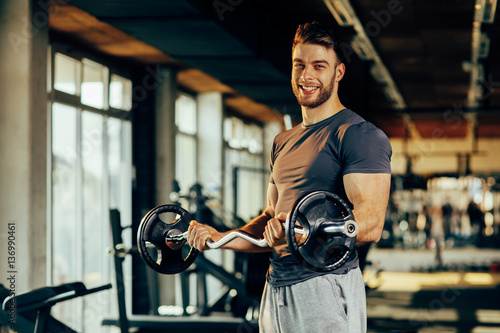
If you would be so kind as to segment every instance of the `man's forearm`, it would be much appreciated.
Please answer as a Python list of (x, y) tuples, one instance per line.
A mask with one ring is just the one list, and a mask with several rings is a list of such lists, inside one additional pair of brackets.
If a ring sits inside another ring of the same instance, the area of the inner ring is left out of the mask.
[[(270, 217), (265, 214), (261, 214), (252, 220), (244, 226), (235, 230), (232, 230), (221, 234), (222, 237), (232, 232), (240, 230), (250, 234), (259, 239), (263, 238), (263, 233), (266, 225)], [(222, 247), (224, 249), (229, 249), (242, 252), (266, 252), (272, 249), (268, 247), (260, 247), (253, 244), (240, 238), (237, 238)]]

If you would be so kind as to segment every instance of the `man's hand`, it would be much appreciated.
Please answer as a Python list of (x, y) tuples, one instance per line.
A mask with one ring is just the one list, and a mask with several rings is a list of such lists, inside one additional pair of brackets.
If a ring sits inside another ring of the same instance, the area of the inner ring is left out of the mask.
[(214, 228), (207, 225), (201, 224), (194, 220), (192, 220), (188, 229), (187, 241), (190, 246), (198, 250), (203, 251), (211, 249), (206, 245), (206, 241), (209, 239), (216, 241), (222, 238), (219, 232)]
[(268, 221), (263, 235), (267, 242), (270, 247), (274, 247), (279, 245), (286, 244), (286, 237), (284, 229), (282, 223), (287, 219), (287, 214), (283, 212), (276, 216), (277, 217), (272, 218)]

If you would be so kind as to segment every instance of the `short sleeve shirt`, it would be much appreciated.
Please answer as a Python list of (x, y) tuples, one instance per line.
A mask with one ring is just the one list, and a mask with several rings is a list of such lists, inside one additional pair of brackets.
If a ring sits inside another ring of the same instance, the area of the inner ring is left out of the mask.
[[(338, 195), (350, 204), (345, 192), (343, 181), (343, 176), (350, 173), (391, 173), (390, 161), (392, 153), (390, 142), (384, 132), (349, 109), (345, 109), (332, 116), (317, 123), (310, 125), (301, 124), (276, 136), (272, 146), (270, 165), (271, 173), (270, 182), (274, 184), (278, 191), (278, 200), (275, 207), (275, 214), (282, 212), (288, 213), (296, 201), (309, 192), (319, 190), (329, 191)], [(284, 261), (292, 263), (294, 260), (285, 247), (274, 252), (270, 271), (268, 275), (275, 282), (279, 284), (280, 278), (278, 272)], [(352, 256), (348, 262), (340, 268), (344, 270), (357, 265), (357, 256)], [(273, 269), (277, 273), (273, 277)], [(300, 276), (308, 276), (307, 272)], [(284, 268), (289, 268), (287, 263)], [(292, 278), (288, 276), (283, 279)]]

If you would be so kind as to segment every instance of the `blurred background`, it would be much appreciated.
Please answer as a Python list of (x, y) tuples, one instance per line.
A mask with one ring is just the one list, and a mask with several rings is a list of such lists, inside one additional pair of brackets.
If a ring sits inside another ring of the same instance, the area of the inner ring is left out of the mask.
[[(294, 0), (286, 1), (242, 0), (38, 0), (0, 1), (0, 209), (2, 213), (0, 282), (3, 296), (81, 280), (89, 289), (111, 282), (114, 288), (54, 305), (51, 315), (78, 332), (120, 331), (117, 320), (125, 315), (134, 331), (181, 331), (257, 332), (258, 308), (269, 257), (217, 250), (200, 257), (186, 273), (162, 276), (146, 266), (136, 251), (136, 232), (142, 217), (157, 204), (176, 203), (189, 210), (197, 219), (222, 230), (238, 227), (257, 215), (266, 204), (270, 149), (275, 135), (303, 121), (290, 85), (291, 45), (298, 24), (314, 20), (331, 24), (340, 36), (347, 69), (339, 89), (340, 102), (385, 131), (393, 147), (391, 193), (382, 240), (364, 251), (367, 259), (364, 271), (368, 300), (368, 331), (500, 332), (499, 276), (500, 248), (500, 30), (496, 0)], [(8, 317), (3, 316), (0, 330), (7, 330)], [(109, 209), (118, 210), (120, 220), (113, 219)], [(224, 269), (217, 273), (211, 264)]]

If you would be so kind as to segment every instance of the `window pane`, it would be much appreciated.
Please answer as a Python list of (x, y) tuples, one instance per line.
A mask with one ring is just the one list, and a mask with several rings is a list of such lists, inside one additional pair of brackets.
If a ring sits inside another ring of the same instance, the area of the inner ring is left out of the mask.
[(121, 196), (121, 165), (122, 161), (121, 154), (121, 142), (120, 138), (121, 128), (121, 120), (114, 118), (109, 118), (107, 121), (108, 149), (108, 160), (109, 182), (110, 186), (109, 191), (109, 202), (110, 208), (120, 208)]
[(83, 67), (83, 79), (81, 89), (81, 102), (86, 105), (92, 106), (100, 109), (104, 108), (104, 93), (107, 86), (108, 72), (107, 67), (101, 65), (87, 59), (82, 59)]
[[(79, 280), (78, 269), (80, 264), (78, 247), (79, 243), (78, 236), (79, 232), (78, 225), (78, 198), (77, 189), (78, 159), (77, 136), (77, 112), (76, 108), (59, 104), (53, 104), (52, 111), (52, 243), (52, 272), (54, 285), (62, 284)], [(78, 327), (77, 317), (73, 314), (77, 312), (78, 302), (63, 302), (54, 307), (53, 315), (74, 328)]]
[(224, 207), (227, 211), (234, 212), (234, 167), (239, 166), (237, 184), (238, 188), (237, 199), (237, 215), (246, 221), (258, 215), (259, 211), (264, 208), (266, 201), (267, 184), (269, 177), (269, 173), (267, 169), (263, 169), (263, 159), (261, 155), (251, 154), (243, 150), (239, 150), (228, 148), (225, 151), (225, 174), (224, 197)]
[(197, 131), (196, 111), (197, 107), (195, 99), (192, 97), (184, 95), (180, 95), (176, 101), (176, 120), (175, 120), (178, 130), (183, 133), (195, 135)]
[(262, 170), (262, 156), (250, 154), (248, 152), (242, 151), (241, 153), (241, 165), (250, 169), (242, 169), (238, 174), (238, 214), (246, 220), (250, 219), (258, 215), (259, 211), (264, 208), (265, 197), (264, 192), (264, 186), (267, 182), (269, 175)]
[(245, 132), (246, 136), (247, 135), (246, 139), (248, 143), (248, 148), (251, 153), (261, 153), (263, 150), (263, 129), (260, 127), (254, 124), (247, 126), (247, 130)]
[[(108, 168), (109, 196), (109, 209), (119, 209), (122, 226), (130, 225), (132, 220), (131, 215), (131, 195), (132, 191), (131, 184), (131, 125), (130, 121), (124, 121), (114, 118), (107, 118), (107, 138), (108, 150), (107, 154)], [(105, 301), (109, 303), (109, 306), (103, 305), (102, 312), (107, 313), (106, 317), (116, 317), (118, 312), (115, 293), (111, 292), (109, 296)], [(127, 247), (132, 247), (131, 243), (133, 239), (131, 227), (122, 232), (123, 241)], [(126, 256), (123, 264), (124, 276), (132, 276), (131, 267), (131, 256)], [(114, 281), (115, 274), (112, 256), (108, 256), (108, 270), (111, 281)], [(126, 294), (132, 291), (129, 285), (131, 279), (125, 279)], [(111, 239), (110, 235), (107, 239)]]
[(225, 142), (229, 142), (231, 139), (233, 135), (233, 125), (232, 118), (226, 118), (224, 119), (223, 128), (223, 137)]
[[(107, 118), (107, 130), (108, 150), (107, 154), (109, 185), (109, 208), (120, 210), (121, 219), (122, 225), (130, 225), (131, 221), (130, 211), (131, 203), (132, 183), (131, 136), (131, 122), (121, 120), (114, 118)], [(125, 235), (132, 230), (128, 229), (123, 231), (124, 241), (127, 242)]]
[(111, 76), (110, 91), (110, 99), (109, 103), (111, 107), (128, 111), (132, 106), (132, 81), (114, 74)]
[(102, 282), (101, 272), (104, 249), (102, 248), (103, 242), (102, 228), (103, 222), (102, 206), (103, 200), (103, 116), (89, 112), (82, 112), (82, 148), (81, 152), (82, 158), (82, 166), (83, 220), (83, 246), (84, 250), (83, 275), (83, 282), (91, 286), (95, 286)]
[[(109, 227), (103, 211), (104, 161), (104, 116), (89, 112), (82, 112), (82, 171), (83, 217), (83, 281), (88, 288), (99, 286), (109, 281), (107, 274), (108, 257), (104, 255), (106, 246), (110, 246), (109, 235)], [(86, 332), (100, 331), (100, 320), (95, 320), (101, 317), (105, 308), (109, 306), (108, 302), (107, 293), (98, 293), (93, 295), (89, 295), (84, 298), (84, 327)]]
[(193, 185), (196, 181), (196, 168), (197, 164), (196, 153), (196, 139), (191, 136), (178, 133), (176, 136), (176, 168), (175, 170), (176, 178), (179, 182), (181, 189), (186, 190)]
[(80, 62), (77, 60), (58, 53), (55, 54), (54, 64), (55, 68), (54, 69), (55, 73), (54, 86), (55, 89), (69, 94), (76, 95), (77, 91), (80, 69)]
[(242, 120), (237, 118), (232, 117), (234, 118), (231, 118), (231, 129), (229, 129), (229, 124), (228, 127), (228, 133), (227, 137), (229, 138), (228, 143), (228, 145), (232, 148), (240, 148), (244, 147), (244, 142), (243, 138), (244, 132), (244, 124)]

